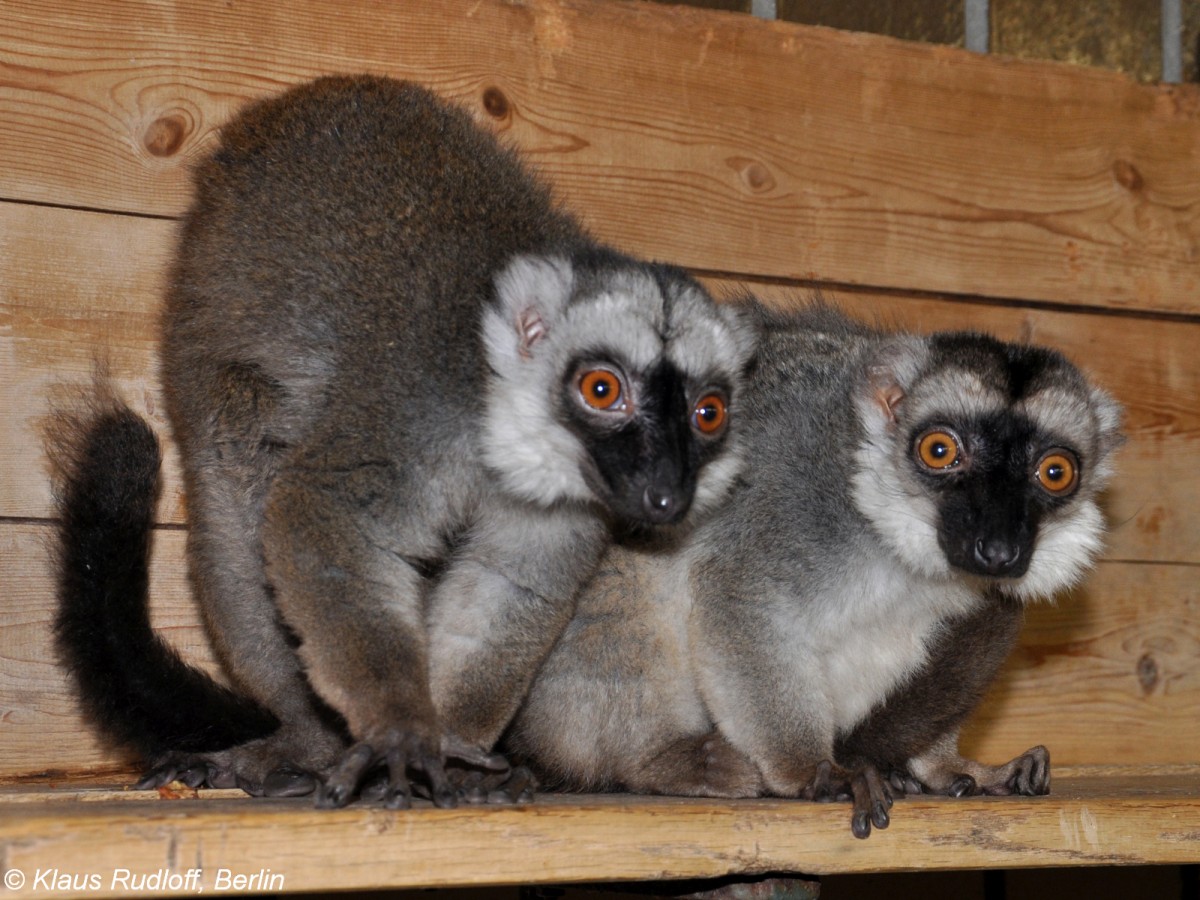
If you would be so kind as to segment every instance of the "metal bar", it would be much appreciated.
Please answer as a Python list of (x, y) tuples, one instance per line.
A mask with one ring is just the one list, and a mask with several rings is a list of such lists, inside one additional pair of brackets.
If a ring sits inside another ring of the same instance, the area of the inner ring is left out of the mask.
[(964, 0), (965, 38), (965, 45), (968, 50), (981, 53), (987, 53), (990, 49), (989, 0)]
[(1182, 82), (1183, 66), (1183, 47), (1182, 0), (1162, 0), (1161, 9), (1162, 44), (1162, 82), (1177, 83)]
[(752, 0), (751, 5), (751, 11), (753, 15), (759, 18), (773, 20), (777, 18), (777, 5), (776, 0)]

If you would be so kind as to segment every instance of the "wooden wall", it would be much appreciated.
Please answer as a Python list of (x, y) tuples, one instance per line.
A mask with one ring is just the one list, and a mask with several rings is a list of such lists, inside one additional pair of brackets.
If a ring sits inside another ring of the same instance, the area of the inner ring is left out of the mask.
[[(158, 298), (176, 217), (188, 201), (187, 165), (212, 144), (213, 130), (245, 101), (321, 73), (367, 71), (417, 79), (462, 103), (520, 147), (600, 236), (632, 251), (685, 264), (722, 289), (744, 282), (773, 301), (792, 302), (817, 286), (858, 314), (919, 328), (976, 327), (1061, 347), (1127, 404), (1129, 438), (1107, 506), (1112, 526), (1108, 556), (1084, 588), (1031, 612), (1021, 646), (969, 733), (966, 748), (992, 762), (1045, 742), (1058, 762), (1196, 762), (1200, 729), (1200, 474), (1200, 91), (1141, 86), (1111, 72), (1012, 60), (722, 13), (609, 0), (215, 3), (204, 0), (6, 0), (0, 7), (0, 749), (0, 774), (100, 767), (114, 762), (86, 733), (48, 647), (52, 586), (45, 558), (50, 495), (37, 430), (62, 380), (84, 380), (97, 350), (106, 354), (133, 402), (165, 430), (155, 364)], [(156, 616), (171, 638), (207, 659), (181, 571), (182, 499), (172, 462), (156, 551)]]

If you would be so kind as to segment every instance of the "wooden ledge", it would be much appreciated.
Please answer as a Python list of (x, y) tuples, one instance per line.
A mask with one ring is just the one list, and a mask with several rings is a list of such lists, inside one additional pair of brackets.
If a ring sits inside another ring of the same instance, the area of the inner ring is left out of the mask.
[(193, 893), (195, 888), (283, 891), (688, 879), (781, 872), (823, 874), (889, 871), (1121, 864), (1179, 864), (1200, 861), (1200, 766), (1062, 769), (1056, 771), (1052, 796), (1039, 798), (905, 798), (894, 806), (891, 827), (861, 842), (850, 835), (848, 806), (769, 800), (725, 802), (656, 797), (610, 796), (546, 796), (525, 807), (439, 810), (427, 806), (397, 813), (367, 806), (316, 812), (306, 800), (252, 800), (235, 791), (204, 791), (184, 797), (99, 787), (16, 785), (0, 788), (0, 860), (25, 880), (13, 897), (64, 897), (64, 885), (94, 898), (127, 894), (142, 876), (156, 879), (162, 893)]

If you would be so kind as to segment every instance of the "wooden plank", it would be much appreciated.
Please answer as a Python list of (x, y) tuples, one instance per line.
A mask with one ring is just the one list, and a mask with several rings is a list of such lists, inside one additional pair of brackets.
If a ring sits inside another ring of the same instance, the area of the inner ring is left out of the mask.
[(325, 0), (272, 4), (218, 4), (189, 0), (10, 0), (0, 7), (0, 120), (0, 198), (173, 216), (186, 202), (185, 168), (211, 141), (212, 130), (242, 102), (323, 72), (370, 71), (417, 79), (460, 101), (521, 146), (602, 236), (626, 247), (709, 271), (1175, 312), (1200, 311), (1200, 272), (1193, 263), (1200, 231), (1200, 91), (1193, 86), (1142, 87), (1117, 74), (1086, 68), (975, 55), (955, 49), (753, 19), (749, 16), (602, 0), (453, 0), (383, 5), (366, 0), (338, 3), (338, 27), (330, 30)]
[[(52, 622), (55, 598), (49, 555), (51, 527), (0, 523), (0, 672), (0, 720), (4, 747), (0, 757), (0, 775), (21, 775), (46, 771), (75, 772), (91, 769), (110, 769), (123, 762), (120, 755), (104, 747), (81, 717), (73, 691), (53, 649)], [(176, 530), (159, 533), (151, 571), (152, 621), (161, 634), (191, 660), (212, 673), (218, 670), (190, 594), (183, 556), (183, 532)]]
[[(67, 353), (68, 368), (91, 360), (99, 338), (117, 354), (113, 362), (125, 368), (124, 351), (139, 363), (157, 343), (157, 308), (174, 240), (174, 223), (160, 220), (71, 211), (14, 203), (0, 203), (0, 300), (7, 314), (0, 324), (5, 335), (17, 333), (51, 342), (56, 352)], [(56, 360), (27, 358), (22, 351), (15, 360), (28, 366), (43, 366)], [(20, 327), (11, 319), (17, 308), (23, 310)], [(81, 331), (75, 320), (87, 321), (89, 328)], [(71, 271), (61, 271), (62, 264), (79, 267)], [(76, 311), (73, 317), (61, 315), (64, 310)], [(22, 345), (24, 351), (32, 351), (34, 343)]]
[[(1031, 609), (1019, 648), (965, 736), (964, 749), (986, 762), (1000, 763), (1039, 743), (1049, 746), (1054, 764), (1145, 763), (1193, 763), (1200, 740), (1200, 624), (1193, 613), (1200, 600), (1193, 566), (1103, 563), (1084, 588), (1055, 606), (1040, 605)], [(0, 721), (4, 722), (4, 753), (0, 758), (0, 775), (13, 776), (50, 769), (68, 772), (110, 768), (121, 760), (97, 745), (80, 719), (64, 674), (54, 661), (50, 638), (54, 588), (44, 559), (49, 525), (0, 524), (0, 670)], [(162, 529), (156, 536), (152, 589), (154, 620), (170, 641), (211, 669), (212, 660), (184, 578), (183, 531)]]
[[(107, 355), (127, 397), (166, 435), (155, 353), (161, 276), (173, 242), (174, 225), (169, 222), (0, 202), (0, 423), (0, 516), (35, 517), (49, 515), (50, 494), (38, 436), (49, 404), (62, 381), (87, 382), (95, 354)], [(1108, 498), (1111, 558), (1200, 563), (1200, 474), (1194, 462), (1200, 447), (1200, 360), (1193, 349), (1200, 344), (1200, 324), (944, 301), (868, 293), (828, 292), (857, 316), (924, 329), (973, 327), (1057, 346), (1090, 369), (1129, 407), (1128, 442), (1118, 459), (1119, 476)], [(166, 521), (181, 522), (182, 496), (171, 443), (165, 442), (169, 454), (162, 515)], [(779, 302), (797, 301), (804, 293), (771, 285), (752, 285), (763, 297)], [(713, 282), (718, 291), (730, 290), (731, 283)]]
[[(163, 277), (174, 240), (173, 222), (48, 208), (0, 202), (0, 424), (0, 516), (28, 517), (48, 514), (50, 506), (49, 469), (42, 452), (42, 429), (51, 406), (71, 396), (67, 387), (89, 384), (97, 359), (107, 363), (126, 400), (165, 434), (165, 409), (156, 378), (159, 307)], [(159, 509), (168, 521), (182, 521), (182, 492), (173, 443), (164, 440), (166, 483)]]
[(1197, 762), (1200, 737), (1200, 622), (1194, 613), (1200, 603), (1200, 585), (1196, 567), (1103, 563), (1085, 585), (1057, 603), (1030, 607), (1018, 647), (963, 734), (962, 751), (982, 760), (1006, 760), (1039, 743), (1050, 748), (1052, 762), (1076, 763), (1131, 762)]
[(857, 872), (1194, 862), (1200, 852), (1200, 794), (1195, 772), (1183, 776), (1091, 777), (1058, 780), (1053, 796), (1036, 798), (909, 798), (896, 803), (890, 827), (861, 842), (849, 834), (847, 805), (776, 801), (723, 802), (619, 796), (546, 797), (525, 807), (437, 810), (424, 806), (397, 813), (360, 805), (337, 811), (314, 811), (306, 800), (272, 801), (224, 797), (209, 800), (107, 799), (92, 802), (0, 802), (0, 858), (23, 877), (22, 898), (64, 896), (54, 877), (93, 877), (86, 895), (109, 898), (129, 892), (132, 877), (175, 875), (181, 883), (170, 894), (220, 889), (219, 878), (260, 876), (254, 887), (272, 892), (677, 879), (799, 871), (816, 875)]

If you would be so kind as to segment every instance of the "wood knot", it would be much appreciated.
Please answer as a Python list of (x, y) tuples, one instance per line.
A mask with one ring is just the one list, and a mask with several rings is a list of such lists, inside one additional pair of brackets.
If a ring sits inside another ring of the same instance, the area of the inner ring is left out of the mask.
[(1144, 693), (1150, 694), (1159, 681), (1159, 672), (1157, 664), (1153, 657), (1147, 653), (1138, 660), (1137, 667), (1137, 677)]
[(175, 113), (156, 119), (146, 131), (144, 138), (144, 146), (151, 155), (158, 157), (168, 157), (177, 153), (185, 142), (189, 132), (189, 124), (187, 118), (181, 114)]
[(499, 88), (489, 87), (483, 92), (482, 101), (486, 113), (496, 119), (504, 119), (510, 114), (510, 104), (508, 98)]
[(755, 193), (767, 192), (775, 188), (776, 182), (767, 166), (756, 160), (734, 156), (726, 161), (727, 165), (738, 173), (743, 184), (751, 191)]
[(1144, 181), (1142, 175), (1134, 165), (1126, 160), (1118, 159), (1113, 165), (1113, 175), (1117, 182), (1129, 191), (1134, 192), (1140, 191), (1144, 185)]

